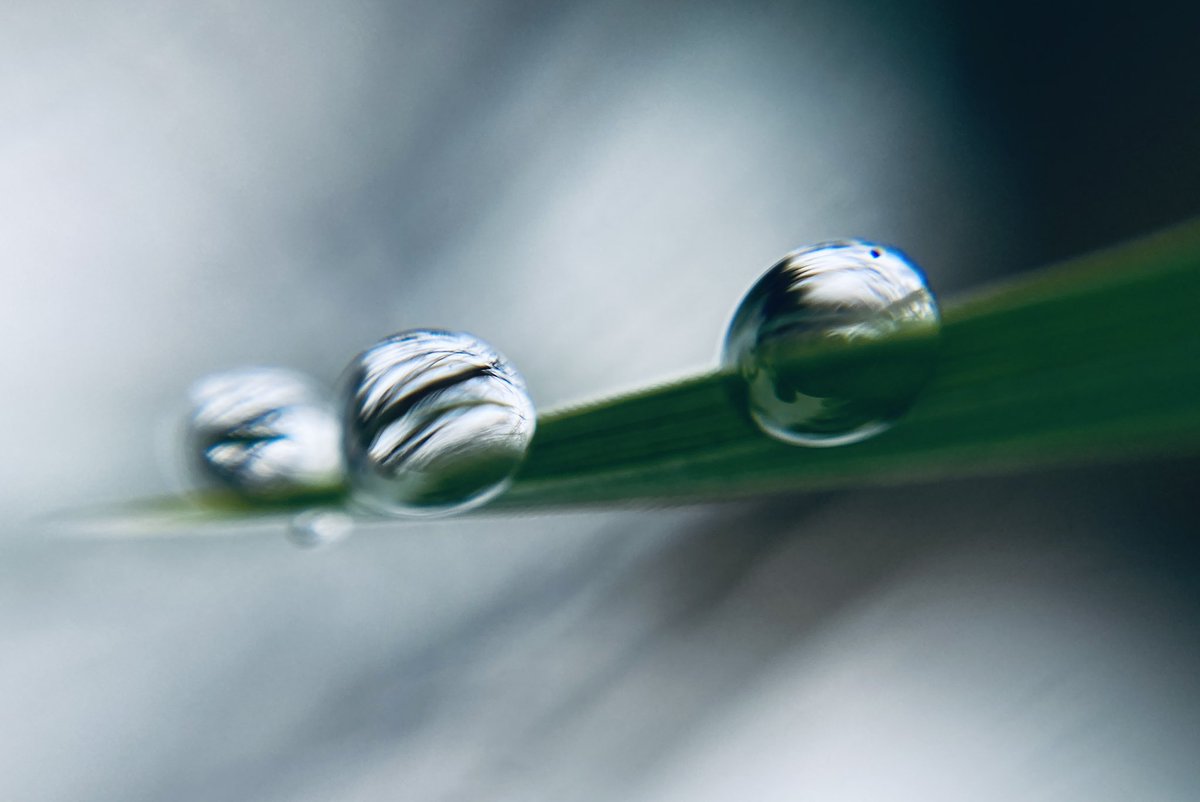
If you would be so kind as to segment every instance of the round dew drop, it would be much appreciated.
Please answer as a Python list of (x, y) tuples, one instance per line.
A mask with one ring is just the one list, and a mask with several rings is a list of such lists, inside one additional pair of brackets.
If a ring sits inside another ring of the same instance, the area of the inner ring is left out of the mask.
[(935, 299), (920, 269), (900, 251), (858, 239), (819, 244), (793, 252), (771, 267), (746, 294), (735, 312), (724, 341), (722, 366), (737, 372), (744, 381), (737, 392), (750, 417), (765, 433), (786, 443), (809, 446), (836, 446), (862, 441), (887, 429), (908, 410), (935, 370), (941, 321)]
[(342, 479), (342, 461), (339, 441), (340, 423), (324, 392), (310, 379), (294, 371), (268, 367), (250, 367), (214, 374), (194, 383), (190, 392), (191, 411), (184, 440), (188, 461), (199, 483), (253, 499), (281, 499), (319, 493), (337, 487)]
[(352, 496), (360, 506), (387, 515), (425, 515), (458, 512), (484, 503), (504, 491), (525, 455), (535, 430), (535, 411), (522, 377), (501, 354), (484, 342), (466, 333), (419, 329), (393, 335), (355, 357), (343, 381), (343, 449)]
[(293, 517), (290, 522), (287, 534), (288, 540), (298, 548), (311, 549), (328, 547), (345, 539), (352, 533), (354, 525), (353, 519), (349, 515), (335, 510), (314, 509), (302, 512)]

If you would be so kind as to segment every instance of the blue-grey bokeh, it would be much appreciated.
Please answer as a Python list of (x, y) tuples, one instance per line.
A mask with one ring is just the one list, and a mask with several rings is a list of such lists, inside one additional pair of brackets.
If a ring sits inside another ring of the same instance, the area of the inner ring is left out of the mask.
[[(15, 1), (0, 11), (0, 203), (6, 468), (0, 486), (0, 798), (16, 800), (295, 800), (1186, 799), (1200, 784), (1196, 565), (1188, 465), (1103, 469), (685, 509), (477, 518), (363, 527), (335, 549), (296, 551), (278, 523), (204, 531), (212, 537), (67, 539), (45, 520), (54, 512), (170, 491), (171, 420), (195, 377), (244, 364), (284, 364), (334, 383), (351, 356), (390, 332), (422, 325), (468, 330), (496, 344), (519, 367), (542, 408), (710, 366), (732, 307), (764, 268), (798, 245), (852, 235), (897, 244), (920, 263), (943, 295), (1197, 211), (1196, 157), (1181, 134), (1196, 117), (1177, 18), (1097, 21), (1017, 2), (1002, 14), (936, 4), (700, 2), (117, 2)], [(1142, 107), (1145, 90), (1179, 101)]]

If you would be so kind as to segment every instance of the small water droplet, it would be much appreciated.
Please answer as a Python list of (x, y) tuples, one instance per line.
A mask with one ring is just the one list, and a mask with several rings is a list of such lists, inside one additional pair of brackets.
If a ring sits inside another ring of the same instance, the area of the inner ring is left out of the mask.
[(858, 240), (847, 240), (820, 244), (791, 253), (765, 273), (741, 301), (727, 330), (721, 364), (737, 370), (744, 380), (743, 399), (753, 420), (768, 434), (787, 443), (810, 446), (832, 446), (857, 442), (884, 431), (906, 412), (934, 371), (941, 324), (936, 302), (920, 269), (898, 250)]
[(347, 538), (352, 532), (354, 525), (353, 519), (348, 515), (337, 511), (314, 509), (297, 514), (291, 521), (288, 530), (288, 539), (294, 545), (301, 548), (317, 548), (330, 546)]
[(339, 484), (343, 473), (340, 446), (340, 426), (337, 416), (316, 384), (301, 374), (279, 368), (253, 367), (233, 370), (206, 377), (195, 384), (190, 391), (191, 408), (186, 437), (187, 456), (200, 482), (252, 498), (284, 498), (325, 491)]
[(354, 359), (342, 384), (345, 408), (343, 446), (354, 500), (373, 511), (395, 515), (423, 515), (456, 512), (485, 503), (504, 489), (524, 457), (535, 429), (535, 411), (522, 378), (507, 360), (487, 344), (469, 334), (436, 330), (413, 330), (387, 338)]

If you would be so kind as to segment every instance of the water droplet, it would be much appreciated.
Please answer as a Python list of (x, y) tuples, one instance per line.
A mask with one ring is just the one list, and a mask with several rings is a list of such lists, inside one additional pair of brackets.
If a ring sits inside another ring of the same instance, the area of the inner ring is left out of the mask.
[(504, 489), (524, 457), (535, 429), (535, 412), (522, 378), (506, 359), (486, 343), (468, 334), (436, 330), (411, 330), (386, 339), (354, 358), (343, 384), (345, 408), (343, 446), (354, 500), (377, 512), (399, 516), (456, 512), (485, 503)]
[(907, 411), (935, 368), (941, 321), (935, 300), (920, 269), (898, 250), (863, 241), (847, 240), (820, 244), (793, 252), (768, 270), (749, 291), (735, 312), (727, 333), (722, 358), (724, 367), (736, 369), (744, 380), (744, 401), (752, 418), (766, 433), (787, 443), (811, 446), (831, 446), (857, 442), (884, 431)]
[(198, 381), (189, 392), (192, 406), (186, 437), (187, 456), (201, 482), (251, 498), (287, 498), (326, 491), (340, 484), (342, 473), (339, 420), (317, 385), (301, 374), (278, 368), (250, 367), (216, 374)]
[(297, 514), (290, 523), (288, 531), (288, 539), (294, 545), (301, 548), (318, 548), (332, 545), (348, 537), (352, 532), (354, 525), (353, 519), (348, 515), (337, 511), (314, 509)]

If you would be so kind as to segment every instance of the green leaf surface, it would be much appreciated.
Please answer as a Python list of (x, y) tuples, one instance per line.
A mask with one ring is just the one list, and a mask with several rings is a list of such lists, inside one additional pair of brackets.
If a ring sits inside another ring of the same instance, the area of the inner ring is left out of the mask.
[[(832, 448), (786, 446), (761, 434), (738, 405), (739, 378), (719, 371), (543, 414), (527, 460), (509, 491), (488, 508), (511, 511), (619, 503), (684, 502), (866, 484), (923, 481), (939, 477), (1023, 470), (1034, 466), (1196, 453), (1200, 442), (1200, 223), (1193, 223), (1025, 276), (943, 306), (944, 328), (936, 372), (914, 406), (895, 427), (870, 441)], [(220, 500), (206, 505), (166, 498), (132, 508), (143, 512), (184, 513), (188, 523), (215, 518), (240, 518), (318, 503), (337, 507), (343, 500), (339, 490), (328, 497), (272, 506)]]
[(1023, 277), (946, 306), (937, 373), (912, 410), (891, 430), (866, 442), (834, 448), (807, 448), (785, 445), (762, 436), (735, 404), (738, 378), (718, 372), (545, 415), (541, 419), (531, 453), (513, 488), (496, 505), (506, 508), (561, 506), (618, 501), (707, 499), (878, 482), (918, 481), (943, 476), (1020, 470), (1028, 466), (1200, 451), (1200, 224), (1189, 225)]

